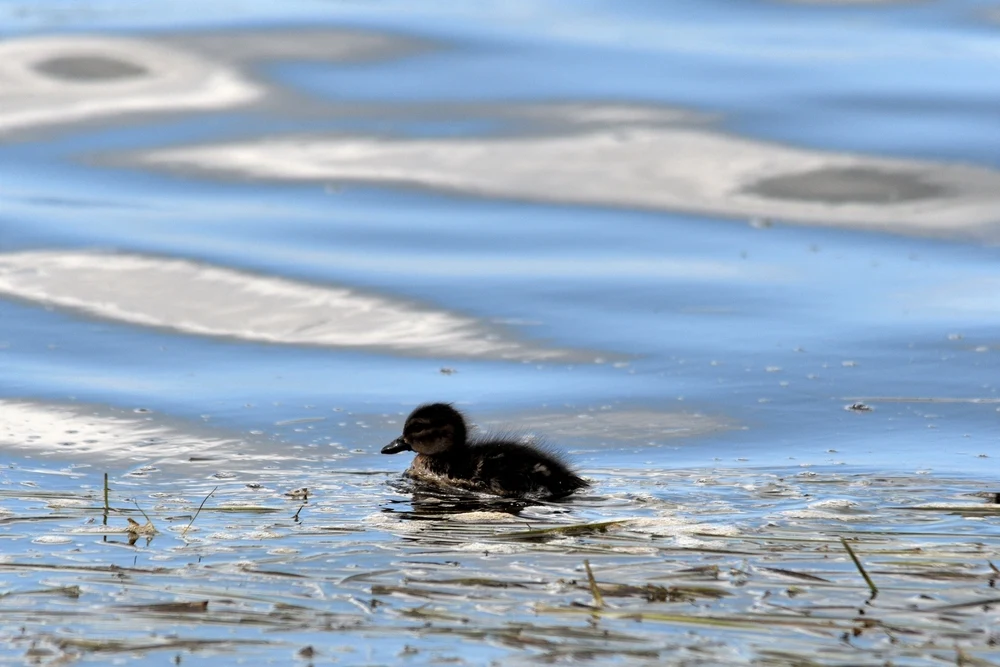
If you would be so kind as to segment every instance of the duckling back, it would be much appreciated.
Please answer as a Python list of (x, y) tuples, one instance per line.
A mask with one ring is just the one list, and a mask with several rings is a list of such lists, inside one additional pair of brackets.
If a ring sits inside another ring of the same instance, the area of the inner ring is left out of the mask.
[(471, 473), (470, 478), (471, 486), (499, 496), (514, 497), (558, 498), (568, 495), (581, 488), (588, 486), (587, 482), (575, 474), (569, 466), (554, 453), (532, 446), (508, 440), (481, 440), (470, 443), (469, 453)]

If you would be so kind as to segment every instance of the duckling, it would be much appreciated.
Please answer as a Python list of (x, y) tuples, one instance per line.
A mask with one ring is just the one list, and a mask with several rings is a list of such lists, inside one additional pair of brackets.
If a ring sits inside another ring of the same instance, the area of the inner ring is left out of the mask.
[(413, 479), (458, 487), (505, 497), (560, 498), (590, 484), (576, 475), (558, 454), (503, 438), (480, 437), (469, 440), (464, 416), (450, 404), (435, 403), (420, 406), (411, 413), (404, 424), (403, 435), (381, 449), (381, 454), (393, 454), (404, 451), (415, 451), (417, 455), (405, 474)]

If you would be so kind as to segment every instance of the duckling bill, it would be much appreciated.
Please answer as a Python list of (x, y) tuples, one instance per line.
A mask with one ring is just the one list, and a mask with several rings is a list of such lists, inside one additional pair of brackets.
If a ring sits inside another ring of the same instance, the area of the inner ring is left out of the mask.
[(449, 404), (435, 403), (419, 406), (407, 417), (402, 435), (381, 449), (381, 454), (394, 454), (405, 451), (413, 451), (417, 454), (405, 474), (416, 480), (448, 485), (505, 497), (560, 498), (588, 486), (588, 482), (577, 476), (558, 454), (507, 439), (487, 437), (469, 439), (464, 416)]

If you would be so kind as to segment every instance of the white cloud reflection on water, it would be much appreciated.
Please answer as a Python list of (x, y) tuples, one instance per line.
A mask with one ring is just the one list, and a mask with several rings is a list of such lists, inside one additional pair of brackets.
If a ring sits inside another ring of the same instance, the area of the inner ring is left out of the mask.
[[(1000, 174), (992, 169), (924, 160), (892, 159), (863, 154), (808, 149), (735, 136), (707, 127), (697, 114), (667, 107), (618, 104), (497, 104), (477, 109), (475, 117), (528, 126), (521, 135), (430, 138), (310, 135), (277, 136), (140, 151), (125, 158), (127, 163), (275, 180), (362, 181), (385, 185), (406, 184), (476, 196), (569, 204), (642, 208), (744, 218), (756, 217), (907, 233), (976, 233), (994, 222), (1000, 202)], [(434, 48), (429, 41), (332, 30), (273, 31), (162, 35), (152, 39), (93, 36), (57, 36), (10, 39), (0, 45), (0, 132), (140, 112), (192, 112), (240, 107), (260, 111), (265, 96), (293, 118), (308, 107), (317, 118), (350, 115), (350, 109), (305, 97), (301, 104), (249, 69), (258, 62), (293, 59), (350, 62), (398, 57)], [(426, 119), (426, 110), (379, 103), (367, 105), (364, 117), (388, 113), (399, 121)], [(464, 105), (439, 107), (435, 113), (443, 119), (471, 113)], [(101, 160), (123, 162), (121, 155), (107, 154)]]
[(520, 360), (567, 359), (578, 356), (569, 351), (523, 343), (484, 322), (471, 317), (341, 287), (314, 285), (278, 277), (256, 275), (187, 261), (144, 256), (74, 252), (42, 251), (0, 254), (0, 294), (44, 304), (80, 310), (90, 315), (137, 325), (167, 328), (185, 333), (271, 343), (366, 348), (423, 356), (461, 357)]
[(1000, 174), (988, 169), (920, 161), (888, 159), (793, 148), (690, 127), (629, 127), (549, 136), (414, 139), (321, 137), (289, 137), (156, 150), (138, 155), (140, 164), (281, 180), (352, 180), (391, 184), (402, 183), (474, 195), (570, 204), (650, 208), (739, 217), (757, 216), (823, 224), (913, 232), (966, 231), (993, 222), (1000, 199)]
[(56, 122), (74, 122), (129, 112), (189, 111), (226, 108), (247, 103), (261, 96), (264, 91), (234, 70), (193, 53), (138, 39), (79, 36), (54, 36), (0, 41), (0, 133)]
[(241, 445), (240, 440), (192, 432), (185, 432), (141, 412), (134, 414), (113, 413), (105, 408), (98, 409), (82, 406), (53, 404), (14, 400), (0, 400), (0, 449), (26, 451), (76, 462), (106, 460), (108, 456), (118, 460), (142, 460), (186, 459), (194, 454), (206, 455), (226, 450), (230, 457)]
[(303, 58), (309, 60), (350, 61), (377, 59), (430, 48), (419, 40), (378, 34), (331, 29), (298, 29), (293, 32), (271, 29), (253, 31), (201, 32), (140, 37), (125, 37), (102, 35), (54, 35), (17, 38), (0, 42), (0, 135), (12, 136), (15, 131), (53, 124), (66, 124), (113, 117), (128, 113), (203, 112), (249, 106), (273, 92), (273, 85), (256, 79), (247, 69), (258, 60)]

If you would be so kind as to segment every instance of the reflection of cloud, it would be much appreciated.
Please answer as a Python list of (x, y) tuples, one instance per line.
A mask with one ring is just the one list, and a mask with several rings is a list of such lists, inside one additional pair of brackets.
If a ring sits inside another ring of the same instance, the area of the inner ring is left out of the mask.
[[(698, 436), (733, 428), (732, 424), (721, 418), (696, 413), (636, 408), (617, 409), (592, 409), (581, 412), (560, 412), (519, 415), (509, 423), (517, 423), (517, 428), (539, 433), (552, 438), (587, 440), (605, 440), (617, 442), (633, 442), (654, 443), (673, 438)], [(505, 422), (490, 420), (482, 425), (487, 428), (504, 428)]]
[(892, 227), (900, 231), (952, 231), (995, 221), (1000, 202), (1000, 173), (980, 168), (822, 152), (742, 139), (695, 127), (622, 127), (544, 136), (418, 139), (414, 140), (334, 137), (286, 138), (153, 151), (140, 157), (143, 163), (286, 180), (352, 180), (408, 184), (486, 196), (569, 203), (655, 208), (742, 217), (753, 216), (860, 227)]
[(67, 123), (133, 112), (169, 112), (226, 109), (260, 100), (269, 89), (266, 82), (251, 81), (245, 70), (255, 61), (293, 58), (345, 62), (392, 57), (430, 48), (429, 44), (414, 38), (332, 29), (264, 30), (159, 34), (143, 39), (100, 36), (52, 36), (19, 38), (0, 41), (0, 134), (18, 128), (55, 123)]
[(252, 30), (199, 31), (157, 35), (157, 39), (170, 45), (200, 53), (217, 62), (225, 62), (244, 68), (258, 61), (290, 59), (335, 62), (361, 62), (397, 57), (434, 49), (430, 42), (415, 37), (326, 27), (285, 29), (269, 27), (264, 29)]
[(61, 36), (0, 40), (0, 133), (17, 128), (55, 122), (69, 122), (128, 112), (145, 111), (170, 111), (225, 108), (249, 102), (261, 95), (261, 90), (235, 71), (194, 55), (147, 41), (132, 39), (85, 36)]
[(0, 449), (15, 449), (77, 457), (90, 455), (135, 460), (185, 459), (194, 454), (205, 455), (222, 447), (231, 451), (240, 444), (238, 440), (224, 439), (204, 433), (186, 433), (147, 416), (131, 415), (95, 414), (93, 410), (77, 406), (48, 404), (20, 401), (0, 400)]
[(359, 293), (349, 289), (309, 284), (276, 277), (262, 276), (185, 261), (142, 256), (67, 252), (25, 252), (0, 255), (0, 293), (44, 304), (78, 309), (92, 315), (133, 324), (168, 328), (190, 334), (218, 336), (273, 343), (370, 348), (416, 355), (528, 360), (570, 357), (570, 352), (520, 343), (476, 319), (441, 310), (421, 308), (401, 300)]

